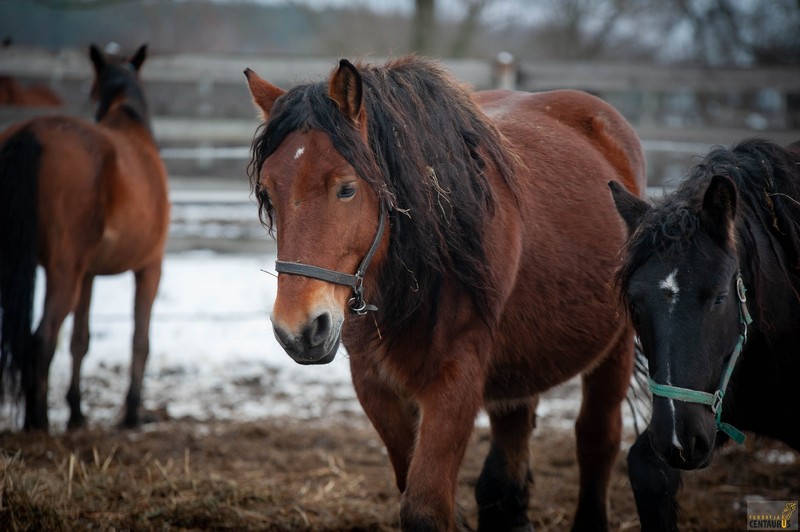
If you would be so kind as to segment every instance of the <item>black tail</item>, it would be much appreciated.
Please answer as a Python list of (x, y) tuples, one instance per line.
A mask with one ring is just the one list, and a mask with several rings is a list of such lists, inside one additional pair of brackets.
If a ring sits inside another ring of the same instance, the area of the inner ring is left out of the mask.
[(20, 384), (27, 380), (33, 364), (33, 358), (30, 354), (32, 341), (31, 329), (38, 247), (37, 183), (42, 151), (42, 147), (34, 133), (26, 129), (22, 129), (7, 140), (0, 148), (0, 311), (2, 318), (0, 329), (0, 402), (10, 395), (19, 400), (22, 390)]

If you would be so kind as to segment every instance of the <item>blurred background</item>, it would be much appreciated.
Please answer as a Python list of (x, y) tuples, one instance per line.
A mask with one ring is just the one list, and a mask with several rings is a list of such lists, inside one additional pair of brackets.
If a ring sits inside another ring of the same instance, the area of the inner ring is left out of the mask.
[[(800, 138), (800, 0), (250, 0), (0, 0), (0, 75), (13, 77), (23, 88), (49, 87), (62, 101), (61, 112), (92, 116), (88, 95), (91, 73), (86, 50), (92, 41), (111, 52), (130, 53), (142, 43), (149, 43), (150, 58), (143, 71), (157, 138), (172, 177), (181, 178), (222, 180), (246, 184), (245, 168), (256, 121), (241, 71), (247, 66), (281, 87), (325, 76), (340, 57), (376, 61), (411, 52), (439, 57), (459, 78), (479, 89), (499, 87), (527, 90), (574, 88), (593, 92), (616, 106), (637, 128), (648, 155), (650, 185), (654, 190), (680, 179), (694, 158), (716, 144), (727, 144), (757, 134), (784, 144)], [(2, 126), (38, 110), (6, 109), (0, 115)]]
[[(757, 135), (785, 144), (800, 139), (800, 0), (236, 0), (0, 0), (0, 127), (42, 113), (63, 113), (91, 118), (89, 43), (125, 56), (147, 42), (149, 54), (142, 71), (156, 138), (170, 175), (172, 218), (164, 276), (154, 310), (153, 348), (146, 375), (148, 404), (175, 412), (197, 407), (198, 395), (220, 405), (237, 396), (229, 389), (239, 385), (260, 409), (306, 400), (303, 392), (319, 380), (318, 372), (294, 365), (273, 340), (268, 318), (274, 296), (275, 278), (264, 273), (275, 261), (275, 243), (260, 226), (247, 175), (251, 141), (259, 124), (242, 72), (247, 66), (282, 88), (326, 76), (341, 57), (375, 62), (410, 52), (437, 57), (460, 79), (478, 89), (511, 88), (528, 91), (570, 88), (590, 91), (615, 105), (637, 129), (647, 154), (651, 195), (673, 186), (708, 148)], [(130, 338), (132, 278), (98, 278), (92, 315), (94, 342), (85, 374), (101, 384), (87, 400), (92, 418), (113, 417), (120, 403), (113, 391), (124, 389)], [(346, 358), (341, 356), (325, 389), (356, 411)], [(51, 387), (66, 387), (69, 363), (67, 321), (51, 374)], [(51, 394), (52, 406), (65, 410), (61, 390)], [(194, 376), (181, 404), (179, 385)], [(575, 407), (579, 385), (564, 392)], [(208, 378), (198, 385), (199, 366), (204, 364)], [(254, 416), (270, 414), (254, 407)]]

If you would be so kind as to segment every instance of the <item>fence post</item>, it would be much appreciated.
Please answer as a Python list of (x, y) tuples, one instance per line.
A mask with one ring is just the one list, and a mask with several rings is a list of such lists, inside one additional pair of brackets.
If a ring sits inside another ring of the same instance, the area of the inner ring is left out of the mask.
[(515, 90), (517, 85), (517, 63), (515, 58), (510, 52), (500, 52), (497, 56), (494, 63), (495, 85), (497, 89)]

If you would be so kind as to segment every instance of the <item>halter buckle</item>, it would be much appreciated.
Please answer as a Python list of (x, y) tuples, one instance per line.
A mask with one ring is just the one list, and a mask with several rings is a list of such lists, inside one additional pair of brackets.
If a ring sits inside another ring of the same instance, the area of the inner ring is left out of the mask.
[(713, 413), (716, 415), (720, 408), (721, 408), (724, 395), (724, 393), (721, 389), (715, 390), (713, 401), (711, 405), (712, 414)]

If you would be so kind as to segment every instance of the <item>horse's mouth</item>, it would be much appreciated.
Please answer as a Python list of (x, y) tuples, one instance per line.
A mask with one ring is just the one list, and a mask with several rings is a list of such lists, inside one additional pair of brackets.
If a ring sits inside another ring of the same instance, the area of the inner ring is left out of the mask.
[(709, 466), (712, 458), (712, 453), (707, 454), (709, 455), (699, 458), (685, 460), (687, 459), (674, 459), (666, 460), (667, 464), (675, 469), (686, 470), (684, 471), (700, 470)]
[(318, 356), (318, 353), (305, 353), (300, 356), (296, 356), (291, 353), (288, 353), (296, 363), (303, 365), (322, 365), (330, 363), (335, 359), (338, 349), (340, 341), (339, 337), (337, 337), (328, 350), (322, 352), (321, 356)]
[(297, 363), (303, 365), (321, 365), (331, 363), (335, 358), (340, 344), (341, 336), (341, 327), (331, 333), (324, 343), (316, 346), (308, 346), (300, 341), (286, 341), (278, 334), (275, 335), (277, 341), (288, 355)]
[(670, 446), (663, 448), (654, 443), (651, 438), (651, 445), (657, 456), (668, 465), (674, 469), (684, 470), (687, 471), (704, 469), (710, 465), (713, 455), (713, 438), (712, 444), (707, 451), (697, 450), (686, 450), (681, 447)]

